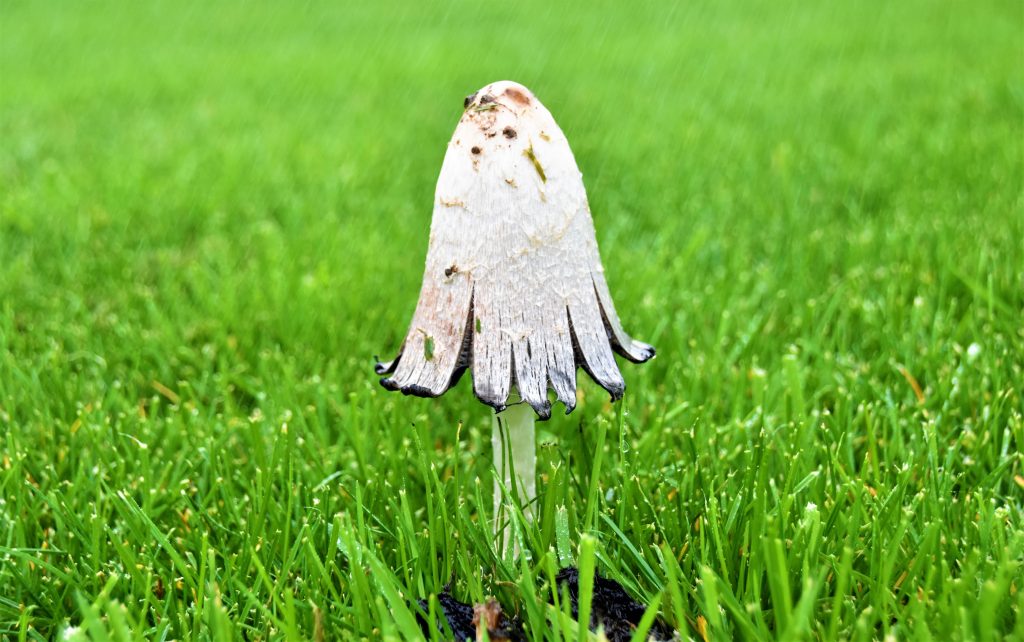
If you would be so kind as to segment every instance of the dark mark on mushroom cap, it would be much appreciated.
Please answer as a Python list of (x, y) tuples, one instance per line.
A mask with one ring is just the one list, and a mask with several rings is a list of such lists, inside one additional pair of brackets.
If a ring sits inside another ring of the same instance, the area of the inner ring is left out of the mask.
[(511, 127), (505, 127), (502, 132), (505, 137), (509, 139), (515, 139), (517, 136), (517, 132)]
[(464, 100), (464, 108), (468, 108), (470, 104), (474, 101), (477, 95), (477, 93), (473, 93), (473, 94), (466, 96)]
[(520, 105), (525, 106), (530, 105), (530, 97), (515, 87), (510, 87), (505, 90), (505, 95)]
[(481, 148), (477, 146), (473, 146), (471, 149), (472, 154), (477, 155), (481, 153)]

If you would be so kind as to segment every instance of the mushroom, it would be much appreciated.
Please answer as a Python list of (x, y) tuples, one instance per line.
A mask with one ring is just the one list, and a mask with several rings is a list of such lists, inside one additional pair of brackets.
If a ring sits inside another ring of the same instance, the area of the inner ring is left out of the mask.
[[(612, 352), (638, 364), (654, 357), (655, 348), (631, 338), (622, 328), (605, 278), (582, 177), (567, 140), (550, 113), (526, 87), (512, 81), (494, 82), (465, 99), (463, 114), (448, 145), (437, 184), (425, 270), (419, 300), (402, 347), (394, 360), (375, 366), (384, 388), (422, 397), (437, 397), (456, 384), (466, 369), (472, 369), (473, 391), (480, 401), (496, 409), (493, 443), (495, 467), (510, 486), (510, 472), (503, 462), (507, 451), (522, 480), (521, 499), (528, 502), (535, 497), (534, 413), (543, 421), (551, 416), (550, 388), (569, 414), (576, 406), (576, 370), (581, 367), (616, 400), (626, 387)], [(496, 482), (496, 507), (500, 496)]]

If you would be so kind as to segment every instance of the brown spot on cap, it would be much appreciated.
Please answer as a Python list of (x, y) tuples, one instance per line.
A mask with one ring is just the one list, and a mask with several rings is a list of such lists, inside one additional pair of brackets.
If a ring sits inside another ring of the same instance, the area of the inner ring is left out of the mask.
[(488, 94), (487, 94), (480, 98), (480, 104), (483, 105), (491, 103), (495, 101), (495, 99), (492, 95)]
[(470, 151), (475, 155), (477, 155), (481, 153), (481, 148), (477, 146), (473, 146)]
[(466, 96), (464, 100), (464, 108), (468, 108), (471, 103), (473, 102), (477, 95), (477, 93), (473, 93), (473, 94)]
[(505, 127), (502, 132), (505, 137), (509, 139), (513, 139), (517, 137), (517, 132), (511, 127)]
[(513, 87), (508, 87), (504, 93), (517, 104), (525, 106), (530, 104), (530, 100), (528, 96), (520, 90)]

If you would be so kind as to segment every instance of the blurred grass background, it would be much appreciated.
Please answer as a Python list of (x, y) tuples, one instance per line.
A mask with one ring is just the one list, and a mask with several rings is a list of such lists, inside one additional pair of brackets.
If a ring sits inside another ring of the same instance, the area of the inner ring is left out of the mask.
[[(660, 349), (654, 363), (625, 367), (628, 390), (621, 415), (588, 380), (577, 413), (544, 424), (546, 492), (542, 497), (574, 536), (595, 536), (600, 569), (644, 600), (663, 594), (665, 617), (686, 635), (719, 639), (911, 637), (1021, 639), (1022, 374), (1024, 294), (1024, 12), (1018, 2), (938, 3), (421, 3), (59, 3), (0, 2), (0, 422), (5, 442), (0, 477), (0, 633), (47, 639), (69, 626), (132, 631), (143, 638), (370, 637), (403, 633), (383, 586), (414, 598), (438, 592), (455, 573), (455, 593), (466, 600), (497, 593), (510, 608), (545, 579), (555, 533), (541, 518), (527, 569), (485, 547), (487, 497), (477, 503), (472, 479), (489, 480), (488, 411), (471, 397), (468, 380), (436, 402), (386, 394), (372, 375), (372, 357), (396, 352), (415, 304), (425, 252), (434, 181), (465, 95), (498, 78), (524, 82), (550, 108), (572, 144), (586, 182), (610, 285), (628, 331)], [(598, 495), (588, 486), (598, 425), (609, 431)], [(824, 514), (813, 550), (792, 545), (808, 538), (807, 504)], [(372, 564), (337, 543), (340, 530), (374, 556)], [(679, 561), (675, 596), (668, 557)]]

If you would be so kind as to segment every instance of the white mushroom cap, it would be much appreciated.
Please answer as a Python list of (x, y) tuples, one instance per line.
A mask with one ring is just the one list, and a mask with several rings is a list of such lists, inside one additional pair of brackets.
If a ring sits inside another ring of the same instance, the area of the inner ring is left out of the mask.
[(638, 363), (654, 357), (655, 349), (626, 335), (615, 310), (604, 275), (582, 177), (566, 139), (550, 113), (528, 89), (513, 81), (494, 82), (466, 98), (465, 109), (448, 147), (437, 184), (426, 267), (418, 304), (404, 343), (396, 360), (376, 366), (385, 388), (419, 396), (438, 397), (457, 382), (466, 368), (471, 368), (475, 395), (484, 403), (502, 411), (514, 386), (542, 419), (550, 416), (549, 386), (570, 413), (576, 402), (576, 369), (580, 366), (616, 400), (626, 387), (612, 351)]

